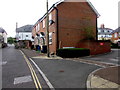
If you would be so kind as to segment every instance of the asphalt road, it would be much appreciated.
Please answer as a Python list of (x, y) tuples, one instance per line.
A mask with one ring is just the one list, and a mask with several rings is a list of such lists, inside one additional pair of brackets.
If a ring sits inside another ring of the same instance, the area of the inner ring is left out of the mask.
[[(2, 49), (2, 88), (9, 88), (8, 90), (11, 88), (35, 88), (33, 81), (30, 77), (31, 75), (30, 71), (22, 55), (19, 50), (14, 49), (14, 46), (9, 46), (9, 47)], [(27, 82), (21, 82), (21, 80), (19, 80), (19, 77), (23, 77), (24, 80), (25, 78), (25, 76), (28, 80), (25, 81)], [(16, 78), (16, 83), (15, 81)]]
[(86, 88), (86, 82), (89, 74), (93, 71), (99, 68), (100, 68), (100, 67), (93, 65), (86, 64), (79, 62), (71, 61), (62, 59), (60, 60), (44, 59), (33, 59), (37, 64), (40, 69), (41, 67), (41, 69), (43, 72), (45, 74), (52, 84), (54, 88), (58, 89), (61, 88)]
[[(93, 71), (99, 68), (101, 68), (100, 67), (93, 65), (86, 64), (79, 62), (64, 60), (56, 60), (38, 59), (34, 59), (34, 60), (41, 69), (45, 74), (52, 84), (54, 88), (86, 88), (86, 83), (88, 75)], [(2, 83), (2, 88), (9, 88), (8, 90), (11, 88), (35, 88), (35, 86), (33, 80), (29, 80), (25, 82), (20, 82), (24, 79), (21, 79), (26, 77), (30, 79), (31, 74), (26, 62), (25, 61), (23, 56), (19, 50), (15, 49), (14, 50), (14, 46), (9, 46), (9, 47), (2, 49)], [(48, 86), (44, 85), (44, 81), (42, 81), (40, 77), (39, 78), (41, 82), (44, 87), (46, 86), (46, 87)], [(37, 75), (39, 74), (37, 71)], [(18, 82), (15, 82), (16, 81)]]
[[(47, 77), (53, 86), (53, 87), (58, 89), (61, 88), (86, 88), (86, 82), (89, 74), (95, 70), (101, 67), (94, 64), (90, 64), (79, 62), (74, 61), (70, 60), (58, 59), (41, 59), (33, 58), (33, 59)], [(5, 88), (35, 88), (35, 86), (32, 78), (31, 77), (30, 69), (28, 67), (23, 56), (19, 50), (15, 49), (14, 50), (14, 46), (9, 46), (9, 47), (2, 49), (2, 53), (1, 58), (2, 56), (2, 61), (0, 64), (1, 67), (2, 65), (2, 87)], [(118, 50), (112, 50), (112, 52), (107, 54), (99, 55), (91, 57), (84, 57), (83, 59), (99, 61), (107, 63), (112, 63), (117, 64), (119, 59), (118, 52)], [(43, 79), (33, 64), (32, 64), (35, 70), (36, 71), (40, 81), (41, 82), (43, 87), (47, 87), (44, 80), (41, 79)], [(23, 81), (26, 80), (26, 82), (20, 82)], [(27, 78), (27, 79), (25, 78), (26, 76)]]
[(82, 59), (90, 60), (94, 61), (98, 61), (106, 63), (110, 63), (118, 65), (120, 65), (120, 54), (119, 56), (120, 52), (120, 49), (112, 49), (110, 53), (102, 54), (89, 57), (82, 57)]

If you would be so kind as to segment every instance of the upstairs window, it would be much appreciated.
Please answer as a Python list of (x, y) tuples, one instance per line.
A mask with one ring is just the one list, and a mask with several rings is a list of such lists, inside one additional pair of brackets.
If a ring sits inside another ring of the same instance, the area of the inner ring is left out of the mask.
[(36, 32), (37, 30), (37, 24), (36, 26)]
[(45, 28), (45, 18), (43, 21), (43, 28)]
[(119, 38), (120, 36), (120, 31), (119, 33)]
[(50, 13), (49, 16), (49, 21), (52, 20), (52, 13)]
[(115, 33), (114, 36), (114, 38), (117, 38), (117, 33)]
[(49, 25), (51, 25), (55, 22), (52, 20), (52, 13), (50, 13), (49, 16)]
[(25, 36), (28, 37), (28, 35)]
[(102, 30), (98, 30), (99, 34), (101, 31)]
[(37, 29), (38, 32), (40, 29), (40, 24), (38, 24)]
[(107, 33), (107, 30), (104, 30), (105, 33)]

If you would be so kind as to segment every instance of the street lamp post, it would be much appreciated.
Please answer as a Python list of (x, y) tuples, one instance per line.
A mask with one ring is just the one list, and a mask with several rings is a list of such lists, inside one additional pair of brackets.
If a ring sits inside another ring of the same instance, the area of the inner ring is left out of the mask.
[(47, 57), (50, 57), (49, 52), (49, 21), (48, 8), (48, 0), (46, 0), (46, 5), (47, 11), (46, 15), (47, 13), (46, 20), (46, 34), (47, 36), (46, 35), (47, 41)]

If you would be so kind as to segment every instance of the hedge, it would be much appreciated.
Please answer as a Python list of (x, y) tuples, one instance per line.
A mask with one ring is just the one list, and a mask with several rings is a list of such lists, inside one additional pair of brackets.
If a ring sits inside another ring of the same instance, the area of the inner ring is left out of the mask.
[(119, 48), (120, 50), (120, 45), (119, 47), (117, 42), (117, 44), (111, 43), (111, 48)]
[(57, 53), (57, 56), (68, 58), (80, 57), (85, 56), (89, 56), (90, 54), (90, 50), (85, 48), (61, 48), (63, 49), (58, 49), (56, 55)]

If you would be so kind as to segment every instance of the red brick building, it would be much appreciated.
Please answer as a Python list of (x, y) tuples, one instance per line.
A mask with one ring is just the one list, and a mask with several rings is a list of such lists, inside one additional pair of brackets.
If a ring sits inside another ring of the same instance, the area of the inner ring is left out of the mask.
[[(54, 4), (53, 5), (49, 10), (49, 41), (50, 53), (56, 53), (56, 50), (59, 48), (69, 47), (82, 48), (82, 47), (87, 48), (91, 48), (87, 46), (83, 46), (82, 44), (84, 39), (84, 43), (89, 41), (85, 41), (85, 40), (92, 39), (97, 40), (97, 19), (99, 16), (98, 12), (96, 10), (90, 2), (88, 2), (85, 0), (86, 2), (78, 2), (65, 2), (65, 0), (64, 1), (58, 2)], [(40, 44), (38, 45), (43, 45), (43, 41), (45, 41), (44, 44), (46, 44), (46, 13), (43, 17), (38, 20), (34, 26), (32, 33), (33, 36), (35, 40), (35, 45)], [(103, 52), (107, 52), (110, 51), (110, 48), (108, 46), (109, 50)], [(70, 0), (66, 0), (68, 1)], [(99, 44), (98, 42), (97, 44)], [(40, 38), (41, 37), (43, 38)]]
[(117, 43), (120, 42), (120, 27), (118, 28), (112, 32), (112, 36), (111, 40), (113, 43)]

